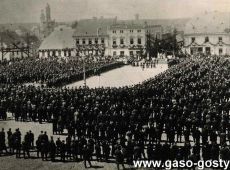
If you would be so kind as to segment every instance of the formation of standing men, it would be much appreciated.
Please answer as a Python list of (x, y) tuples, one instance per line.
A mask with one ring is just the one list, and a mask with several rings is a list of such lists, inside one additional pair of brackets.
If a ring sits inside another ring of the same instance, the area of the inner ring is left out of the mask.
[[(230, 77), (229, 72), (230, 64), (229, 60), (216, 56), (205, 56), (198, 57), (188, 58), (152, 79), (148, 80), (141, 84), (136, 85), (132, 87), (112, 88), (97, 88), (93, 89), (85, 88), (74, 89), (58, 88), (50, 88), (27, 86), (15, 86), (11, 84), (3, 85), (0, 91), (1, 99), (1, 106), (4, 106), (4, 110), (11, 112), (15, 115), (15, 120), (32, 121), (48, 121), (53, 123), (53, 129), (54, 133), (62, 134), (64, 129), (67, 129), (70, 138), (80, 141), (81, 139), (92, 140), (104, 149), (104, 154), (105, 158), (109, 158), (115, 151), (118, 142), (121, 153), (117, 151), (117, 155), (125, 155), (124, 157), (129, 162), (133, 160), (146, 158), (146, 150), (151, 158), (164, 160), (171, 159), (187, 159), (193, 156), (198, 160), (202, 158), (206, 159), (213, 158), (219, 158), (219, 154), (224, 159), (228, 159), (229, 152), (228, 143), (230, 136), (229, 116), (230, 104), (229, 97)], [(177, 144), (183, 142), (182, 150)], [(88, 154), (84, 154), (84, 158), (89, 158)], [(119, 164), (123, 158), (119, 159), (117, 161)], [(166, 156), (171, 154), (172, 158)], [(166, 139), (162, 138), (166, 134)], [(87, 147), (82, 146), (88, 151)]]

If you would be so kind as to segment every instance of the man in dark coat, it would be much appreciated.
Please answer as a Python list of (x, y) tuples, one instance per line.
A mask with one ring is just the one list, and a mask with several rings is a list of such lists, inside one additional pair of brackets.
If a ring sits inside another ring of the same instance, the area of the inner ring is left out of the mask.
[(90, 167), (93, 166), (91, 164), (90, 157), (91, 159), (91, 154), (90, 147), (86, 145), (84, 145), (83, 150), (83, 155), (84, 165), (86, 169), (87, 167), (86, 162), (88, 162)]
[(124, 157), (121, 150), (121, 146), (118, 146), (116, 150), (115, 151), (116, 160), (117, 168), (119, 170), (120, 169), (119, 166), (121, 164), (123, 168), (124, 169), (125, 169), (124, 162)]
[(51, 135), (51, 139), (49, 143), (49, 147), (51, 160), (53, 163), (55, 161), (56, 151), (56, 145), (54, 141), (52, 136)]

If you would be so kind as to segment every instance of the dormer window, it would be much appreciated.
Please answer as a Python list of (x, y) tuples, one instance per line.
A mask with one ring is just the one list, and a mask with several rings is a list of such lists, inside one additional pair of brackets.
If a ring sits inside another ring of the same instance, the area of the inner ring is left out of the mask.
[(209, 42), (209, 37), (205, 37), (205, 43)]

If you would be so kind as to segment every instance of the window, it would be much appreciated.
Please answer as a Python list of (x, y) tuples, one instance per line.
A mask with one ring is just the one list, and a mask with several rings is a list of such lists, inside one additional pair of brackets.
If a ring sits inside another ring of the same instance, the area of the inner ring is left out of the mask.
[(221, 48), (219, 48), (219, 55), (222, 55), (223, 53), (223, 49)]
[(82, 44), (86, 44), (86, 43), (85, 39), (82, 39)]
[(142, 32), (140, 31), (142, 30), (137, 30), (138, 33)]
[(101, 44), (104, 44), (104, 38), (101, 39)]
[(222, 37), (217, 38), (219, 39), (219, 42), (222, 42)]
[(95, 38), (95, 44), (98, 44), (98, 38)]
[(59, 49), (58, 54), (58, 56), (61, 56), (61, 51)]
[(92, 39), (89, 39), (88, 44), (92, 44)]
[(134, 44), (134, 39), (132, 38), (130, 38), (130, 44)]
[(130, 56), (133, 56), (133, 51), (130, 51)]
[(209, 42), (209, 37), (205, 37), (205, 42)]
[(113, 56), (116, 56), (116, 51), (113, 51)]
[(120, 44), (124, 44), (124, 39), (122, 38), (120, 38)]
[(114, 35), (116, 32), (116, 30), (113, 30)]
[(124, 51), (120, 51), (120, 55), (123, 56), (124, 56)]
[(141, 42), (141, 38), (138, 38), (138, 44), (139, 44), (143, 43)]
[(116, 45), (116, 39), (114, 37), (113, 41), (113, 45)]
[(133, 30), (130, 30), (130, 33), (133, 33)]
[(120, 33), (123, 33), (123, 30), (120, 30)]
[(195, 37), (192, 37), (191, 40), (193, 44), (195, 41)]
[(76, 39), (76, 44), (79, 44), (79, 39)]

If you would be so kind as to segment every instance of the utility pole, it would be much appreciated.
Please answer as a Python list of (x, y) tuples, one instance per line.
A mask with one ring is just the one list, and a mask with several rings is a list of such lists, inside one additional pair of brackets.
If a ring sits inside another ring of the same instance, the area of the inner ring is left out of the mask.
[(30, 44), (29, 37), (29, 33), (27, 33), (27, 39), (26, 37), (27, 41), (27, 43), (26, 41), (27, 45), (26, 49), (27, 47), (28, 57), (30, 57), (30, 56), (29, 52), (30, 54), (30, 46), (29, 48)]
[(85, 71), (86, 73), (85, 64), (85, 52), (83, 55), (83, 74), (84, 86), (86, 89), (86, 76)]
[(4, 55), (3, 52), (4, 52), (3, 49), (3, 41), (1, 36), (1, 48), (2, 58), (2, 62), (3, 60)]

